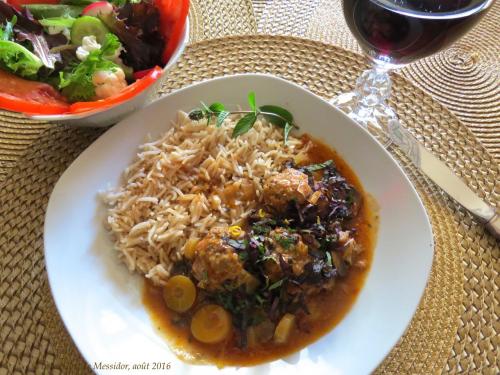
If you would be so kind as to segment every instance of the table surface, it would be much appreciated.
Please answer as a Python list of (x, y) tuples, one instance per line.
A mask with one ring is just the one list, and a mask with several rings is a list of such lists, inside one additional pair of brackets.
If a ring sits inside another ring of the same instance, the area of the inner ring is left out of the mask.
[[(499, 32), (500, 4), (496, 1), (489, 13), (470, 33), (446, 51), (402, 69), (399, 74), (450, 109), (472, 132), (498, 163), (500, 156), (500, 78), (499, 74), (500, 40)], [(26, 279), (16, 293), (21, 307), (8, 317), (2, 315), (0, 337), (14, 347), (7, 350), (13, 353), (5, 356), (0, 350), (0, 374), (4, 374), (3, 359), (16, 362), (11, 368), (31, 368), (31, 363), (52, 364), (56, 368), (65, 360), (70, 366), (74, 357), (53, 360), (53, 347), (71, 345), (71, 341), (54, 342), (43, 326), (31, 327), (35, 323), (54, 319), (54, 324), (62, 327), (55, 317), (43, 317), (39, 305), (40, 293), (31, 282), (34, 274), (44, 273), (43, 260), (42, 230), (44, 203), (36, 203), (47, 198), (56, 175), (48, 171), (41, 181), (26, 173), (26, 177), (32, 183), (21, 185), (22, 171), (31, 171), (28, 159), (12, 178), (17, 182), (2, 181), (11, 194), (4, 194), (4, 201), (0, 200), (0, 211), (3, 203), (12, 207), (4, 212), (18, 213), (22, 224), (16, 224), (18, 232), (12, 231), (0, 238), (0, 249), (8, 256), (18, 256), (20, 266), (16, 271), (23, 272), (29, 262), (37, 262), (32, 272), (23, 274)], [(441, 236), (458, 235), (463, 242), (456, 249), (456, 262), (464, 267), (465, 273), (460, 275), (463, 279), (462, 302), (450, 307), (460, 309), (460, 320), (455, 342), (451, 349), (444, 345), (446, 351), (452, 353), (444, 371), (474, 373), (498, 373), (498, 356), (494, 354), (498, 336), (498, 291), (499, 255), (490, 239), (464, 216), (459, 233), (448, 227)], [(193, 5), (191, 17), (196, 17), (198, 32), (191, 35), (191, 42), (231, 35), (256, 33), (295, 36), (317, 40), (358, 52), (359, 48), (349, 31), (343, 19), (340, 0), (253, 0), (253, 10), (251, 0), (192, 0)], [(32, 124), (25, 129), (22, 137), (11, 138), (22, 123), (21, 117), (11, 116), (5, 126), (0, 126), (0, 180), (11, 172), (24, 151), (32, 141), (41, 138), (38, 153), (30, 160), (35, 164), (52, 163), (59, 172), (63, 170), (63, 165), (79, 154), (69, 145), (63, 151), (49, 150), (52, 144), (47, 132), (39, 137), (46, 124)], [(5, 280), (16, 277), (2, 272), (0, 294), (2, 302), (10, 285)], [(84, 130), (71, 129), (67, 137), (95, 137)], [(481, 161), (491, 157), (484, 158), (472, 167), (474, 173), (485, 175)], [(230, 18), (218, 18), (218, 6), (225, 7)], [(443, 128), (443, 138), (449, 143), (445, 148), (436, 150), (439, 155), (452, 144)], [(498, 166), (491, 163), (485, 167), (497, 175)], [(62, 129), (52, 133), (65, 140)], [(436, 212), (451, 210), (444, 206), (436, 206)], [(215, 25), (210, 28), (203, 24), (207, 19)], [(39, 182), (44, 190), (43, 195), (35, 185)], [(29, 206), (39, 206), (34, 214)], [(29, 253), (31, 258), (21, 258), (24, 253)], [(37, 248), (32, 252), (24, 251), (30, 247)], [(420, 334), (428, 340), (425, 329)], [(429, 298), (440, 297), (432, 292)], [(248, 12), (252, 13), (252, 20), (248, 19)], [(49, 146), (42, 150), (42, 142)], [(63, 147), (65, 142), (60, 141), (58, 146)], [(31, 323), (25, 324), (26, 315)], [(462, 286), (460, 279), (456, 285)]]
[[(477, 136), (485, 147), (496, 159), (500, 159), (500, 3), (495, 1), (486, 16), (465, 36), (446, 50), (436, 55), (405, 67), (399, 73), (446, 106)], [(317, 40), (340, 46), (358, 52), (362, 51), (348, 28), (342, 13), (342, 0), (253, 0), (258, 32), (262, 33), (299, 36)]]
[[(500, 160), (500, 76), (499, 72), (500, 50), (500, 3), (495, 1), (489, 12), (474, 29), (450, 48), (436, 55), (405, 67), (399, 73), (447, 107), (469, 128), (496, 160)], [(199, 26), (197, 32), (192, 34), (191, 42), (230, 35), (260, 33), (264, 34), (297, 36), (324, 42), (358, 52), (362, 52), (345, 23), (340, 0), (222, 0), (215, 3), (211, 0), (201, 1), (191, 0), (199, 10), (197, 19)], [(35, 122), (27, 122), (15, 115), (3, 116), (0, 112), (0, 181), (6, 177), (29, 146), (46, 126)], [(220, 7), (225, 7), (228, 13), (232, 13), (231, 18), (225, 18), (223, 26), (217, 13)], [(204, 23), (213, 23), (212, 27), (205, 27)], [(252, 14), (252, 21), (248, 21), (248, 14)], [(240, 22), (246, 17), (245, 22)]]

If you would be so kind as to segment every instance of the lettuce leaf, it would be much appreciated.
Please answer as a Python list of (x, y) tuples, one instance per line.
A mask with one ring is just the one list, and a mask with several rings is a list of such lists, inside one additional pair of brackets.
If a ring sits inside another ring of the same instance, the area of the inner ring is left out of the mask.
[(123, 7), (119, 7), (116, 11), (106, 15), (100, 15), (99, 17), (112, 33), (119, 37), (125, 49), (120, 56), (126, 65), (132, 67), (134, 71), (138, 71), (148, 69), (161, 64), (162, 54), (165, 46), (165, 42), (160, 30), (160, 14), (153, 2), (148, 2), (144, 1), (139, 3), (127, 3)]
[(100, 49), (90, 52), (86, 60), (79, 63), (70, 72), (60, 72), (60, 78), (59, 87), (63, 93), (71, 102), (82, 101), (88, 101), (93, 99), (95, 95), (95, 88), (91, 78), (96, 71), (105, 70), (114, 70), (120, 67), (108, 59), (113, 57), (116, 51), (121, 45), (119, 40), (115, 35), (108, 33)]
[(25, 41), (29, 41), (33, 48), (33, 53), (39, 57), (42, 62), (44, 66), (50, 69), (54, 69), (56, 62), (61, 60), (61, 57), (59, 53), (54, 53), (50, 52), (49, 46), (46, 39), (43, 34), (26, 33), (19, 31), (16, 36), (16, 40), (21, 42)]
[(14, 27), (17, 21), (17, 16), (13, 15), (10, 21), (4, 21), (4, 25), (0, 24), (0, 67), (24, 77), (30, 77), (34, 76), (42, 65), (42, 61), (30, 51), (20, 44), (14, 42)]
[[(43, 30), (43, 26), (36, 20), (32, 16), (26, 9), (19, 11), (8, 4), (0, 1), (0, 24), (6, 24), (5, 31), (9, 25), (7, 21), (10, 20), (16, 19), (15, 24), (12, 24), (11, 36), (12, 40), (19, 43), (22, 47), (31, 49), (33, 54), (39, 58), (44, 66), (50, 69), (54, 69), (56, 61), (61, 61), (61, 57), (59, 53), (51, 53), (48, 39), (50, 35), (45, 34)], [(28, 41), (29, 45), (24, 42)]]
[(34, 54), (20, 44), (6, 40), (0, 40), (0, 67), (27, 78), (32, 78), (43, 65), (42, 61)]
[(14, 34), (13, 33), (13, 26), (16, 24), (17, 20), (17, 16), (14, 15), (11, 20), (12, 21), (6, 21), (4, 26), (2, 27), (0, 24), (0, 40), (8, 41), (13, 39)]

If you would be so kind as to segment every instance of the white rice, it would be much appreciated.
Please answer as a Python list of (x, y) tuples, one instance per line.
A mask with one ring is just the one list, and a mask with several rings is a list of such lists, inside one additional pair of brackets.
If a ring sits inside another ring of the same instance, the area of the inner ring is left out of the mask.
[[(165, 284), (174, 263), (182, 258), (183, 249), (188, 239), (202, 239), (212, 227), (232, 225), (246, 218), (259, 202), (262, 196), (263, 183), (266, 178), (279, 172), (285, 161), (292, 159), (306, 148), (301, 140), (290, 136), (286, 147), (283, 143), (282, 130), (259, 120), (249, 132), (234, 139), (230, 137), (238, 117), (230, 116), (219, 129), (212, 124), (207, 126), (205, 121), (191, 121), (184, 112), (179, 112), (177, 123), (158, 140), (141, 145), (135, 161), (124, 171), (121, 186), (104, 194), (103, 198), (108, 207), (106, 226), (113, 238), (115, 248), (130, 270), (139, 272), (158, 285)], [(242, 191), (241, 186), (251, 186), (255, 191), (255, 199), (240, 197), (228, 204), (229, 190)]]

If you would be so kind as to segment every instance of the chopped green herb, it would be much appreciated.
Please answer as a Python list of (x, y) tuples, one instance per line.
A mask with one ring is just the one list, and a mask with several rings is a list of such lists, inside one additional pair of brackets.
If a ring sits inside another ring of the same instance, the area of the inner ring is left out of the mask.
[(265, 235), (269, 233), (270, 232), (272, 228), (266, 225), (254, 225), (252, 228), (255, 234), (261, 234)]
[(286, 279), (287, 278), (284, 278), (270, 285), (269, 288), (270, 291), (275, 289), (280, 288)]
[(255, 297), (258, 303), (261, 305), (265, 303), (265, 300), (258, 294), (256, 294)]
[(259, 262), (264, 262), (268, 260), (272, 260), (273, 262), (278, 263), (276, 259), (273, 256), (269, 255), (266, 255), (262, 256), (259, 260)]
[(291, 236), (281, 235), (277, 235), (276, 237), (275, 235), (275, 239), (284, 249), (288, 249), (297, 242), (295, 237)]
[(259, 244), (258, 247), (258, 248), (260, 255), (264, 255), (264, 254), (266, 250), (265, 246), (263, 244)]
[(329, 166), (333, 164), (333, 160), (328, 160), (322, 163), (314, 164), (307, 166), (303, 167), (303, 169), (309, 172), (314, 172), (328, 167)]

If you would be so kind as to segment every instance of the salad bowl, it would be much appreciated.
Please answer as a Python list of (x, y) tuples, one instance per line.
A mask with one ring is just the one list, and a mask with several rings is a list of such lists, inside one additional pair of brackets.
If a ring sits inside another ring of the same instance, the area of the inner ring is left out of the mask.
[(110, 107), (99, 109), (92, 111), (75, 114), (47, 115), (29, 115), (30, 118), (39, 121), (49, 121), (58, 124), (65, 124), (86, 127), (106, 127), (119, 121), (128, 115), (148, 104), (148, 98), (157, 88), (162, 79), (181, 56), (189, 39), (189, 21), (187, 18), (181, 40), (174, 53), (169, 61), (162, 70), (155, 82), (139, 93), (127, 100)]
[[(19, 92), (26, 92), (26, 99), (22, 98), (23, 93), (11, 100), (9, 91), (2, 93), (5, 89), (0, 88), (0, 109), (21, 113), (31, 119), (39, 121), (48, 121), (53, 123), (87, 127), (104, 127), (116, 123), (127, 115), (146, 105), (151, 95), (158, 87), (162, 79), (181, 56), (189, 39), (189, 21), (186, 15), (183, 27), (175, 37), (174, 46), (170, 47), (166, 38), (167, 44), (163, 52), (163, 57), (168, 51), (168, 59), (161, 58), (163, 63), (157, 63), (156, 67), (139, 71), (134, 67), (133, 72), (125, 74), (129, 83), (133, 73), (135, 83), (126, 85), (121, 91), (101, 100), (85, 99), (90, 101), (79, 101), (66, 104), (69, 110), (55, 111), (44, 110), (38, 111), (44, 101), (40, 101), (31, 94), (35, 89), (27, 87), (23, 89), (21, 84)], [(40, 17), (34, 17), (31, 13), (38, 14), (39, 8), (44, 12), (56, 7), (83, 8), (83, 12), (79, 16), (64, 14), (63, 17), (69, 17), (75, 26), (74, 16), (78, 19), (100, 17), (100, 12), (103, 4), (113, 8), (117, 13), (119, 9), (110, 2), (90, 0), (78, 0), (74, 2), (51, 0), (30, 1), (18, 0), (10, 0), (3, 4), (0, 10), (0, 34), (4, 35), (3, 39), (8, 37), (8, 30), (11, 29), (11, 34), (10, 40), (17, 43), (26, 31), (26, 20), (18, 20), (19, 16), (24, 16), (36, 23), (40, 22), (44, 27), (45, 31), (43, 35), (49, 38), (56, 36), (44, 22), (59, 22), (62, 17), (54, 17), (49, 13)], [(55, 87), (54, 76), (51, 83), (48, 79), (40, 79), (39, 74), (32, 76), (20, 75), (10, 70), (0, 69), (0, 73), (11, 76), (7, 78), (1, 76), (4, 87), (17, 85), (17, 79), (29, 78), (23, 81), (37, 85), (40, 81), (50, 83)], [(168, 2), (161, 0), (147, 1), (158, 9), (171, 6)], [(74, 44), (73, 27), (66, 29), (69, 45)], [(160, 10), (159, 25), (159, 32), (163, 33), (161, 28), (164, 27), (163, 14)], [(9, 52), (4, 45), (0, 45), (0, 55)], [(96, 32), (84, 23), (83, 31)], [(16, 35), (15, 23), (19, 25), (21, 32)], [(123, 62), (120, 55), (118, 50), (116, 54), (118, 61)], [(188, 7), (189, 1), (182, 1), (183, 7)], [(36, 58), (36, 46), (32, 55)], [(44, 95), (45, 87), (39, 91)], [(81, 41), (79, 49), (85, 46)], [(49, 85), (40, 83), (52, 90)], [(77, 49), (76, 57), (83, 61), (78, 55)], [(46, 73), (41, 68), (42, 76)], [(26, 45), (26, 41), (18, 44)], [(184, 8), (185, 14), (187, 14), (187, 8)], [(5, 43), (11, 43), (7, 38)], [(69, 69), (76, 65), (69, 65)], [(89, 8), (93, 8), (87, 13)], [(42, 44), (48, 42), (42, 41)], [(16, 96), (16, 90), (10, 90), (14, 91)], [(14, 26), (14, 34), (12, 32)], [(126, 66), (127, 69), (132, 69)]]

